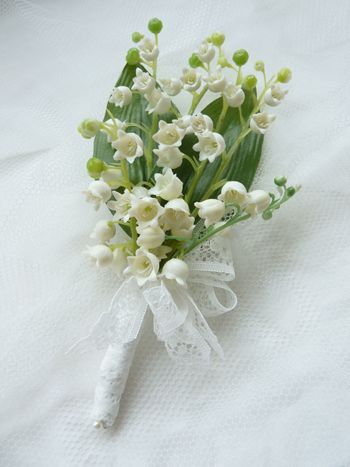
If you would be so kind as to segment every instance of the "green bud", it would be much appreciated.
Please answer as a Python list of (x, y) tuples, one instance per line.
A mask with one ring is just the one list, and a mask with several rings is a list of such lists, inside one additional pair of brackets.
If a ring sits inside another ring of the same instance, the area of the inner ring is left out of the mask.
[(237, 66), (242, 66), (248, 62), (249, 56), (248, 52), (244, 49), (239, 49), (234, 53), (232, 58), (234, 62)]
[(188, 62), (190, 66), (191, 67), (193, 68), (202, 67), (203, 65), (202, 61), (201, 61), (196, 53), (193, 53), (189, 59)]
[(274, 179), (274, 183), (278, 186), (283, 186), (285, 185), (287, 181), (286, 177), (282, 176), (283, 177), (275, 177)]
[(223, 68), (227, 67), (228, 65), (229, 67), (229, 63), (226, 57), (224, 56), (220, 56), (218, 59), (218, 65), (219, 65)]
[(257, 79), (255, 75), (247, 75), (243, 80), (243, 86), (245, 90), (251, 91), (255, 88), (257, 83)]
[(138, 32), (134, 32), (132, 35), (132, 41), (136, 43), (140, 42), (143, 39), (144, 35), (142, 35), (142, 34)]
[(225, 36), (223, 33), (219, 32), (214, 32), (211, 36), (211, 41), (213, 45), (219, 47), (223, 44), (225, 40)]
[(140, 61), (140, 54), (138, 49), (136, 48), (133, 48), (129, 49), (126, 56), (126, 60), (129, 65), (137, 65)]
[(156, 34), (160, 33), (163, 27), (162, 21), (160, 19), (156, 18), (153, 18), (149, 21), (148, 26), (149, 31), (155, 34)]
[(106, 169), (105, 163), (101, 160), (95, 157), (91, 157), (87, 162), (86, 167), (88, 172), (90, 176), (91, 177), (95, 179), (100, 178), (101, 172), (102, 172)]
[(287, 83), (291, 80), (292, 76), (292, 72), (288, 67), (284, 67), (279, 71), (277, 76), (277, 80), (282, 83)]
[(272, 212), (268, 210), (266, 212), (265, 210), (262, 214), (262, 218), (265, 220), (270, 220), (272, 217)]
[(287, 191), (287, 196), (290, 197), (292, 197), (296, 192), (295, 188), (293, 187), (288, 187), (286, 193)]
[(264, 72), (265, 68), (264, 62), (260, 60), (258, 61), (256, 61), (255, 66), (255, 70), (260, 72)]
[(97, 120), (93, 119), (86, 119), (81, 122), (81, 123), (78, 128), (78, 131), (84, 138), (89, 139), (94, 137), (99, 131), (101, 127), (101, 122)]

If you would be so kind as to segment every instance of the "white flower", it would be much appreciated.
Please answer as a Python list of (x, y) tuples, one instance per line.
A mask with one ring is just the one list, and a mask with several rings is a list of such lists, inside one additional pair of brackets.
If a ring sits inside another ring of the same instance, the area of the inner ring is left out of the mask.
[(180, 129), (185, 130), (185, 134), (189, 134), (193, 132), (191, 126), (191, 115), (185, 115), (181, 117), (182, 118), (172, 120), (172, 124), (173, 123), (179, 127)]
[(271, 86), (266, 93), (264, 99), (266, 104), (270, 106), (275, 106), (279, 105), (284, 98), (285, 96), (288, 92), (288, 90), (284, 90), (280, 85), (276, 84)]
[(179, 79), (173, 78), (169, 78), (171, 79), (162, 79), (161, 78), (160, 83), (164, 91), (170, 96), (175, 96), (179, 94), (183, 87), (183, 82)]
[(139, 248), (136, 252), (136, 256), (129, 256), (127, 259), (128, 263), (128, 267), (125, 269), (124, 274), (134, 276), (137, 281), (139, 286), (143, 286), (147, 281), (155, 281), (157, 278), (157, 274), (159, 270), (159, 261), (157, 257), (153, 254), (142, 248)]
[(256, 190), (249, 193), (247, 197), (247, 205), (245, 211), (253, 217), (262, 212), (269, 206), (271, 200), (269, 194), (262, 190)]
[(130, 89), (128, 87), (124, 86), (118, 86), (112, 90), (112, 93), (109, 100), (110, 103), (114, 103), (116, 106), (121, 107), (127, 106), (131, 102), (132, 98), (132, 93)]
[(184, 237), (188, 238), (191, 237), (192, 231), (194, 227), (194, 217), (190, 216), (190, 212), (188, 204), (182, 199), (178, 198), (170, 201), (164, 206), (165, 211), (163, 215), (159, 218), (159, 222), (162, 227), (165, 231), (171, 230), (172, 235)]
[(144, 37), (140, 43), (139, 44), (139, 48), (141, 51), (140, 55), (143, 60), (150, 62), (156, 60), (159, 54), (159, 50), (157, 46), (155, 44), (150, 38)]
[(159, 128), (158, 132), (153, 135), (153, 140), (160, 144), (171, 146), (180, 146), (185, 133), (186, 132), (173, 123), (167, 123), (162, 120), (159, 123)]
[(142, 198), (148, 195), (148, 191), (145, 187), (138, 185), (136, 185), (132, 190), (132, 194), (135, 195), (136, 198)]
[(116, 118), (112, 119), (114, 120), (110, 119), (103, 123), (107, 126), (107, 129), (104, 128), (100, 130), (107, 135), (107, 141), (111, 143), (115, 140), (117, 139), (119, 130), (125, 130), (126, 126), (125, 122), (123, 122)]
[(191, 68), (184, 68), (183, 71), (183, 75), (181, 78), (182, 83), (183, 81), (183, 86), (185, 90), (191, 92), (195, 91), (200, 87), (201, 83), (201, 75), (195, 69)]
[(127, 222), (130, 217), (129, 212), (132, 206), (132, 202), (135, 197), (130, 191), (126, 189), (122, 194), (114, 190), (112, 193), (115, 199), (108, 202), (107, 206), (110, 210), (115, 211), (114, 218), (116, 220), (121, 220)]
[(223, 92), (226, 86), (226, 78), (220, 66), (218, 66), (215, 72), (210, 73), (205, 77), (203, 78), (207, 83), (209, 90), (213, 92)]
[(85, 252), (96, 265), (96, 266), (101, 267), (107, 266), (111, 264), (113, 259), (113, 255), (111, 249), (108, 247), (104, 245), (97, 245), (93, 246), (88, 246), (86, 252)]
[(221, 194), (217, 198), (222, 201), (226, 204), (235, 204), (241, 206), (245, 204), (247, 200), (247, 191), (245, 187), (242, 183), (235, 181), (230, 181), (225, 183), (221, 190)]
[(148, 93), (152, 91), (154, 89), (155, 85), (155, 81), (147, 72), (143, 72), (140, 68), (136, 68), (136, 77), (132, 79), (134, 83), (131, 89), (134, 90), (138, 91), (141, 93)]
[(272, 115), (265, 112), (260, 112), (262, 113), (257, 113), (252, 116), (250, 120), (250, 127), (253, 132), (259, 134), (265, 134), (270, 125), (275, 119), (275, 115)]
[(199, 210), (198, 214), (200, 218), (204, 219), (205, 221), (204, 223), (206, 227), (208, 227), (213, 224), (219, 221), (223, 217), (225, 210), (225, 206), (223, 202), (219, 200), (215, 199), (208, 199), (201, 202), (196, 202), (195, 205)]
[(213, 123), (210, 117), (207, 115), (199, 113), (199, 114), (192, 116), (191, 117), (191, 127), (194, 133), (197, 134), (197, 133), (201, 134), (205, 132), (206, 130), (211, 131), (212, 131), (213, 127)]
[(184, 154), (180, 151), (178, 147), (174, 146), (167, 146), (161, 144), (158, 149), (154, 149), (153, 151), (158, 157), (156, 164), (159, 167), (167, 167), (173, 169), (177, 168), (181, 166)]
[(91, 182), (87, 189), (84, 193), (86, 197), (86, 200), (94, 205), (95, 210), (98, 210), (102, 202), (107, 202), (111, 196), (111, 189), (109, 185), (103, 181), (95, 181)]
[(214, 133), (206, 130), (203, 134), (197, 134), (197, 136), (199, 141), (193, 147), (194, 150), (200, 152), (199, 159), (201, 161), (208, 159), (211, 163), (219, 156), (224, 152), (226, 145), (223, 137), (218, 133)]
[(173, 172), (171, 168), (167, 168), (163, 170), (163, 174), (158, 173), (154, 175), (156, 183), (154, 187), (149, 190), (149, 193), (158, 196), (167, 201), (177, 198), (182, 194), (183, 183)]
[(228, 83), (225, 88), (223, 92), (223, 94), (229, 107), (238, 107), (242, 105), (244, 101), (245, 97), (244, 91), (243, 91), (241, 86), (240, 85), (236, 85), (232, 83)]
[(121, 169), (117, 168), (109, 168), (111, 169), (107, 169), (101, 173), (101, 176), (104, 182), (105, 182), (113, 189), (123, 186), (124, 180), (124, 178)]
[(178, 284), (182, 286), (186, 286), (186, 282), (188, 278), (189, 274), (189, 268), (185, 261), (181, 260), (177, 258), (172, 258), (164, 264), (162, 271), (162, 276), (169, 280), (175, 280)]
[(199, 58), (202, 62), (207, 63), (211, 62), (215, 55), (215, 50), (213, 46), (206, 41), (203, 41), (198, 50), (197, 54)]
[(102, 242), (103, 243), (110, 240), (112, 238), (113, 238), (116, 232), (116, 228), (114, 224), (110, 221), (104, 220), (100, 220), (96, 225), (92, 233), (91, 232), (90, 238), (93, 238), (98, 240)]
[(116, 248), (113, 252), (112, 269), (116, 272), (119, 277), (121, 277), (127, 265), (127, 257), (126, 252), (119, 248)]
[(171, 101), (170, 97), (159, 89), (154, 89), (145, 95), (145, 96), (148, 101), (148, 106), (147, 104), (146, 110), (149, 114), (154, 112), (159, 114), (163, 114), (169, 111), (171, 105)]
[(164, 245), (162, 245), (156, 248), (150, 249), (150, 252), (154, 254), (159, 260), (164, 259), (166, 259), (167, 255), (172, 249), (171, 247)]
[(137, 239), (137, 245), (148, 249), (156, 248), (163, 244), (165, 238), (165, 234), (163, 230), (157, 224), (156, 226), (138, 227), (136, 231), (140, 234)]
[(118, 139), (112, 142), (112, 146), (117, 150), (113, 157), (116, 160), (121, 160), (126, 159), (130, 163), (134, 162), (135, 159), (143, 155), (143, 142), (139, 135), (135, 133), (127, 133), (122, 130), (118, 130)]
[(149, 226), (157, 226), (159, 216), (163, 214), (164, 208), (161, 206), (156, 198), (152, 198), (149, 196), (140, 199), (135, 197), (132, 201), (132, 206), (129, 212), (130, 217), (135, 217), (137, 221), (139, 227), (142, 228)]

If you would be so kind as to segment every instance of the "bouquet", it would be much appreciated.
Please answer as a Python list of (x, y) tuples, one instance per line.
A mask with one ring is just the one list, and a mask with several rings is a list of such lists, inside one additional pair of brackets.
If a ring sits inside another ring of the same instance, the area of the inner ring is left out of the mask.
[[(119, 286), (108, 311), (103, 313), (87, 338), (99, 348), (108, 347), (100, 369), (93, 412), (96, 427), (111, 427), (116, 418), (143, 320), (148, 308), (153, 313), (155, 333), (175, 361), (191, 364), (207, 362), (212, 352), (223, 355), (220, 344), (205, 319), (232, 310), (236, 304), (236, 297), (228, 283), (234, 279), (229, 231), (238, 224), (260, 216), (268, 221), (279, 208), (295, 194), (299, 187), (289, 186), (285, 177), (275, 177), (276, 193), (269, 193), (260, 189), (249, 191), (260, 160), (264, 136), (276, 117), (268, 109), (280, 105), (288, 91), (284, 85), (291, 80), (291, 70), (285, 67), (268, 78), (263, 61), (256, 61), (254, 69), (261, 79), (259, 84), (256, 74), (246, 74), (244, 68), (249, 58), (248, 52), (242, 49), (235, 51), (231, 59), (223, 50), (225, 35), (217, 32), (204, 40), (190, 58), (180, 77), (166, 78), (158, 71), (159, 38), (163, 23), (155, 17), (147, 23), (151, 38), (136, 32), (131, 35), (136, 46), (127, 51), (126, 64), (109, 98), (103, 120), (89, 119), (83, 121), (78, 129), (84, 138), (94, 138), (93, 157), (87, 161), (87, 170), (92, 180), (85, 193), (86, 199), (97, 210), (105, 203), (110, 212), (107, 219), (98, 222), (91, 236), (97, 242), (85, 251), (98, 267), (112, 266)], [(181, 113), (173, 98), (183, 92), (189, 97), (188, 111)], [(198, 111), (202, 100), (208, 93), (213, 99), (210, 104)]]

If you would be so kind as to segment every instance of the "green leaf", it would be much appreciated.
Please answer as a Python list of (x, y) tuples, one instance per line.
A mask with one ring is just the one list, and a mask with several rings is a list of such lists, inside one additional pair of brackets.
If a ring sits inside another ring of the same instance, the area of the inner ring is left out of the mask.
[[(239, 181), (244, 184), (247, 189), (249, 189), (253, 181), (261, 156), (263, 140), (263, 136), (251, 132), (242, 142), (231, 159), (227, 169), (222, 175), (222, 179)], [(228, 150), (234, 143), (241, 131), (241, 126), (238, 108), (229, 108), (221, 127), (220, 132), (224, 138)], [(194, 192), (193, 198), (193, 202), (201, 199), (211, 184), (221, 162), (220, 156), (212, 163), (208, 164)], [(222, 97), (212, 102), (200, 112), (209, 116), (213, 121), (215, 126), (222, 110)], [(177, 173), (184, 183), (184, 190), (187, 191), (193, 177), (193, 171), (191, 171), (189, 163), (182, 165)], [(181, 150), (190, 156), (198, 159), (198, 153), (193, 150), (196, 139), (193, 135), (189, 135), (184, 138)], [(242, 107), (243, 117), (248, 118), (254, 106), (254, 100), (253, 93), (246, 93), (246, 98)], [(215, 197), (218, 192), (214, 192), (211, 196)]]

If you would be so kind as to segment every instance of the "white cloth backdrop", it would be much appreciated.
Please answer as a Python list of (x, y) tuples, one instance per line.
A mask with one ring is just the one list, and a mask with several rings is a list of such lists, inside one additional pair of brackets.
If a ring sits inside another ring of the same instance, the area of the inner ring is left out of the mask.
[[(0, 26), (0, 109), (1, 231), (0, 460), (1, 467), (91, 466), (204, 467), (350, 467), (350, 363), (349, 210), (350, 1), (212, 0), (193, 1), (49, 0), (2, 0)], [(226, 360), (201, 373), (175, 368), (152, 332), (151, 320), (147, 320), (131, 372), (116, 428), (109, 431), (94, 431), (89, 416), (101, 353), (64, 355), (67, 348), (88, 329), (115, 293), (115, 279), (110, 271), (95, 271), (80, 254), (96, 221), (106, 215), (106, 211), (95, 213), (80, 194), (88, 182), (84, 167), (91, 150), (91, 142), (82, 140), (74, 129), (85, 116), (101, 116), (110, 88), (122, 68), (125, 51), (131, 46), (130, 32), (144, 30), (149, 17), (162, 17), (160, 76), (176, 76), (201, 39), (216, 29), (226, 31), (228, 50), (244, 47), (251, 52), (251, 60), (264, 59), (269, 72), (288, 64), (295, 73), (286, 101), (277, 111), (278, 117), (266, 139), (262, 163), (254, 186), (269, 190), (275, 174), (287, 174), (291, 183), (301, 183), (304, 189), (269, 222), (258, 220), (236, 228), (234, 248), (237, 279), (234, 284), (240, 304), (232, 314), (210, 321), (226, 353)]]

